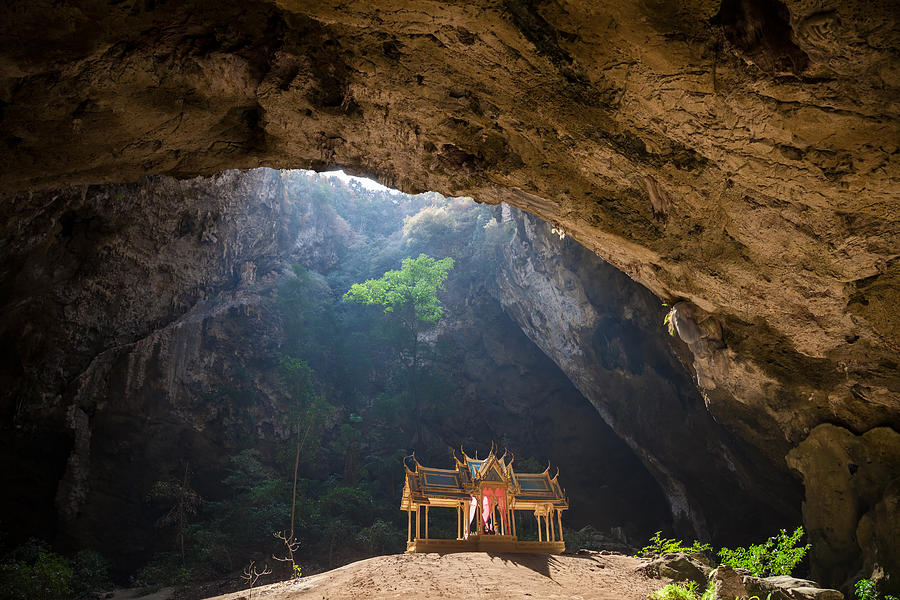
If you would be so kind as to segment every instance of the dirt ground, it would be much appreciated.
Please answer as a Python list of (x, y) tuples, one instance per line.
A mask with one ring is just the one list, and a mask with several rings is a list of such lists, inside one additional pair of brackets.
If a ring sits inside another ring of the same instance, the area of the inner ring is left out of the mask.
[[(334, 570), (294, 581), (283, 582), (253, 589), (252, 599), (269, 600), (426, 599), (577, 600), (645, 600), (650, 592), (663, 586), (670, 581), (651, 579), (635, 571), (647, 562), (633, 557), (614, 554), (540, 555), (512, 554), (460, 553), (456, 554), (405, 554), (376, 557), (350, 564)], [(250, 600), (248, 591), (216, 596), (216, 600)]]

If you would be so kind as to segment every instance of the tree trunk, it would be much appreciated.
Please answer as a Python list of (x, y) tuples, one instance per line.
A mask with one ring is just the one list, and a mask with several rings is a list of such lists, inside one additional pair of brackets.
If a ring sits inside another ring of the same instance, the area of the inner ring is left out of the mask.
[(421, 412), (420, 401), (418, 393), (417, 377), (418, 357), (418, 332), (415, 323), (414, 319), (412, 328), (413, 338), (410, 388), (413, 404), (415, 431), (414, 438), (414, 442), (421, 442), (422, 438), (421, 421)]

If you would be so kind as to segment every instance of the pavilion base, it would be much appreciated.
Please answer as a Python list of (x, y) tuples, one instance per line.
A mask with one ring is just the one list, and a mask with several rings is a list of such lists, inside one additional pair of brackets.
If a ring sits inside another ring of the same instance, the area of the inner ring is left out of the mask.
[(469, 552), (514, 553), (561, 554), (565, 549), (565, 542), (561, 541), (550, 542), (528, 541), (519, 541), (515, 536), (493, 535), (472, 535), (467, 539), (450, 540), (446, 539), (429, 539), (417, 538), (413, 541), (407, 543), (407, 553), (446, 553)]

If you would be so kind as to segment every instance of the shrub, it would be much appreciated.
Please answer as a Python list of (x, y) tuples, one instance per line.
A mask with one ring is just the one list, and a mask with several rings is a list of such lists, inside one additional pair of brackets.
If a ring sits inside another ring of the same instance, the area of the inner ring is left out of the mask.
[(659, 554), (683, 552), (693, 552), (712, 551), (711, 545), (704, 543), (702, 544), (696, 540), (689, 546), (684, 546), (682, 540), (661, 538), (661, 531), (657, 531), (650, 539), (648, 545), (641, 549), (642, 554)]
[(652, 600), (697, 600), (698, 596), (697, 591), (697, 583), (693, 581), (685, 584), (669, 584), (662, 588), (651, 593), (648, 597)]
[(368, 527), (362, 529), (357, 535), (357, 541), (368, 553), (375, 554), (381, 554), (391, 552), (397, 552), (402, 550), (404, 545), (404, 532), (400, 531), (397, 527), (386, 522), (378, 518), (373, 524)]
[(165, 586), (180, 585), (193, 580), (193, 574), (190, 569), (182, 567), (179, 554), (171, 552), (155, 553), (148, 563), (141, 567), (131, 578), (131, 584), (137, 587), (142, 587), (156, 590)]
[(868, 579), (864, 579), (857, 582), (854, 587), (855, 594), (858, 600), (877, 600), (877, 592), (875, 583)]
[[(879, 596), (877, 592), (877, 587), (875, 583), (868, 579), (862, 579), (855, 584), (854, 589), (857, 600), (878, 600)], [(883, 600), (897, 600), (897, 596), (885, 595)]]
[(46, 545), (31, 539), (26, 545), (16, 551), (0, 565), (0, 600), (62, 600), (72, 595), (73, 571), (67, 559), (46, 549)]
[(108, 564), (105, 558), (98, 552), (91, 550), (81, 550), (75, 556), (72, 562), (72, 567), (74, 574), (73, 584), (76, 595), (81, 595), (91, 592), (107, 590), (113, 587), (108, 571)]
[(754, 575), (758, 577), (777, 575), (790, 575), (794, 568), (804, 557), (810, 548), (810, 544), (800, 547), (796, 547), (804, 532), (802, 527), (799, 527), (789, 536), (783, 528), (778, 535), (771, 537), (763, 544), (752, 545), (746, 548), (740, 547), (734, 549), (722, 548), (718, 553), (722, 563), (735, 568), (743, 568), (748, 570)]

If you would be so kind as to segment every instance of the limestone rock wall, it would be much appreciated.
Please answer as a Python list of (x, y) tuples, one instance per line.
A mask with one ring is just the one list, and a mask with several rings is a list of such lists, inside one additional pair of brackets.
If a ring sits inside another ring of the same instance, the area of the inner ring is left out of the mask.
[(629, 444), (664, 489), (681, 536), (711, 540), (747, 540), (800, 519), (796, 508), (802, 493), (780, 460), (771, 460), (727, 429), (709, 412), (691, 376), (689, 353), (683, 343), (668, 335), (662, 321), (666, 310), (655, 296), (576, 243), (553, 232), (550, 225), (514, 208), (511, 215), (517, 227), (516, 235), (505, 248), (497, 279), (496, 296), (530, 339), (558, 364), (612, 427)]

